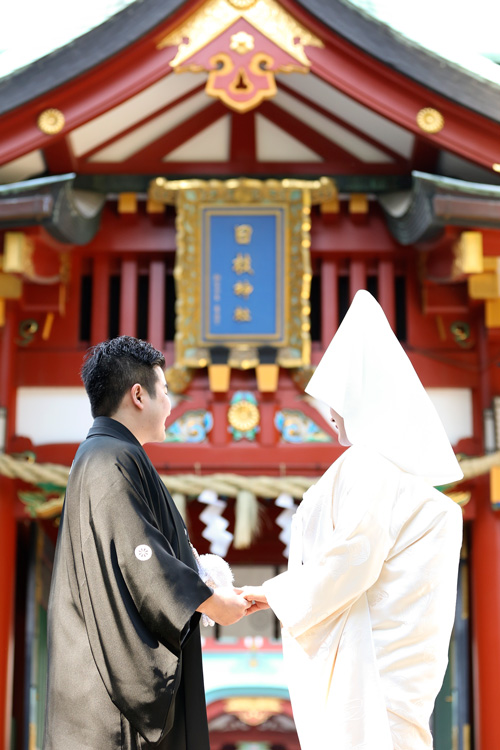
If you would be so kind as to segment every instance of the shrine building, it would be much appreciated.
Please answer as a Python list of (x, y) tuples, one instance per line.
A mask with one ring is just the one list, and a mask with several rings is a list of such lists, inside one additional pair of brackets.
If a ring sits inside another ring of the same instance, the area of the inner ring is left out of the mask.
[[(441, 489), (462, 507), (465, 529), (449, 667), (431, 720), (436, 750), (500, 749), (500, 727), (495, 688), (500, 668), (500, 102), (500, 77), (485, 78), (416, 44), (344, 0), (141, 0), (56, 51), (0, 79), (0, 747), (5, 750), (41, 749), (45, 705), (47, 598), (65, 486), (75, 451), (93, 422), (79, 373), (85, 351), (99, 341), (125, 334), (148, 340), (165, 354), (172, 407), (163, 443), (145, 447), (185, 519), (195, 548), (223, 555), (234, 569), (237, 584), (260, 583), (286, 568), (291, 518), (304, 493), (341, 453), (324, 407), (303, 391), (357, 290), (366, 288), (378, 299), (438, 411), (464, 471), (464, 481)], [(208, 717), (212, 750), (300, 750), (281, 661), (279, 624), (269, 610), (227, 628), (202, 628)]]

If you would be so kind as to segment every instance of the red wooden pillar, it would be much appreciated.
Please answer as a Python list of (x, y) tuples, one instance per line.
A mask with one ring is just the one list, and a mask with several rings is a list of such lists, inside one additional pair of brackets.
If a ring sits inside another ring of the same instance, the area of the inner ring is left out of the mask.
[(93, 290), (92, 297), (91, 326), (91, 344), (94, 345), (108, 339), (109, 303), (109, 284), (110, 270), (109, 257), (102, 255), (97, 255), (94, 259), (92, 285)]
[(165, 295), (166, 286), (165, 269), (165, 263), (161, 261), (152, 261), (149, 267), (149, 287), (148, 310), (148, 340), (158, 350), (163, 351), (165, 346), (165, 306), (166, 302)]
[(12, 709), (13, 662), (14, 642), (13, 630), (14, 612), (14, 598), (16, 559), (16, 526), (14, 510), (15, 497), (12, 480), (0, 476), (0, 740), (2, 748), (10, 748), (10, 737)]
[(324, 259), (321, 264), (321, 338), (322, 350), (325, 351), (330, 343), (339, 325), (338, 314), (338, 282), (337, 263), (330, 259)]
[(391, 261), (385, 260), (379, 262), (378, 269), (378, 291), (379, 301), (394, 332), (396, 329), (396, 311), (395, 288), (395, 284), (394, 265)]
[(350, 271), (349, 286), (350, 300), (352, 301), (357, 291), (362, 289), (366, 289), (367, 283), (366, 265), (364, 261), (354, 260), (350, 264)]
[(214, 423), (213, 428), (210, 434), (212, 444), (218, 446), (223, 446), (227, 444), (229, 440), (229, 436), (227, 416), (228, 409), (226, 399), (226, 394), (220, 394), (214, 393), (212, 396), (213, 399), (211, 405), (212, 412)]
[(136, 336), (137, 328), (138, 267), (137, 261), (131, 260), (127, 260), (122, 262), (121, 273), (120, 312), (119, 319), (119, 331), (120, 335)]
[(500, 615), (500, 514), (492, 510), (490, 505), (488, 477), (483, 477), (476, 498), (476, 515), (472, 528), (471, 555), (473, 635), (473, 657), (474, 683), (475, 747), (484, 750), (491, 748), (500, 748), (500, 727), (498, 705), (497, 687), (500, 670), (500, 639), (499, 635)]
[(275, 401), (275, 394), (260, 394), (260, 436), (259, 441), (261, 445), (272, 446), (276, 444), (277, 440), (277, 431), (274, 422), (276, 412)]

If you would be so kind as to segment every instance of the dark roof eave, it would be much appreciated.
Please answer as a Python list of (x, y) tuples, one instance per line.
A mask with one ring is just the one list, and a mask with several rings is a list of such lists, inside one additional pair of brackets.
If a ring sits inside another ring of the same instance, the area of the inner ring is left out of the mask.
[(116, 54), (148, 33), (184, 4), (184, 0), (137, 0), (98, 26), (59, 49), (7, 76), (0, 79), (0, 116), (38, 97), (51, 91), (88, 71)]
[[(97, 193), (86, 193), (74, 189), (73, 185), (76, 175), (72, 173), (64, 175), (48, 177), (0, 186), (0, 229), (7, 229), (38, 225), (43, 226), (55, 239), (65, 244), (84, 245), (91, 241), (99, 229), (102, 209), (105, 202), (105, 196)], [(82, 202), (86, 203), (85, 210), (82, 210)]]
[(355, 46), (416, 82), (463, 106), (500, 123), (500, 86), (471, 72), (427, 49), (351, 4), (342, 0), (294, 0), (308, 12), (314, 16), (323, 24)]
[[(355, 6), (342, 0), (293, 0), (307, 12), (316, 17), (319, 22), (351, 43), (395, 70), (455, 102), (495, 121), (500, 123), (500, 87), (438, 56), (401, 35), (382, 22), (373, 18)], [(38, 97), (79, 76), (113, 56), (151, 31), (185, 4), (185, 0), (136, 0), (132, 4), (89, 32), (60, 49), (0, 80), (0, 116)]]
[(487, 185), (427, 174), (414, 171), (412, 175), (412, 190), (408, 197), (408, 206), (402, 215), (395, 215), (387, 206), (389, 195), (379, 198), (385, 213), (388, 227), (396, 240), (404, 246), (438, 240), (447, 225), (457, 226), (500, 229), (500, 186)]

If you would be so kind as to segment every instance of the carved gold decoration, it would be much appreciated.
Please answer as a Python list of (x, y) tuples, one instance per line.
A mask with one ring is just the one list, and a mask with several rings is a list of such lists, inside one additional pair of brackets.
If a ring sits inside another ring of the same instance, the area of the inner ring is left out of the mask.
[(246, 432), (255, 428), (260, 423), (260, 415), (258, 407), (254, 404), (246, 400), (242, 400), (232, 404), (228, 411), (228, 421), (231, 426), (232, 427), (242, 432)]
[[(311, 280), (310, 249), (311, 205), (331, 200), (337, 195), (336, 185), (328, 178), (308, 181), (288, 179), (263, 181), (251, 178), (236, 178), (225, 181), (181, 180), (172, 182), (160, 177), (150, 183), (149, 199), (177, 206), (177, 249), (174, 275), (177, 291), (177, 306), (175, 348), (177, 366), (205, 367), (210, 360), (209, 347), (202, 341), (201, 302), (201, 264), (200, 219), (202, 207), (208, 204), (234, 207), (249, 208), (284, 205), (289, 215), (288, 232), (289, 253), (284, 317), (285, 325), (283, 341), (277, 347), (276, 365), (287, 368), (301, 367), (310, 363), (310, 304), (309, 299)], [(227, 364), (232, 369), (248, 369), (257, 367), (260, 363), (257, 348), (261, 344), (236, 340), (228, 342), (229, 353)], [(247, 285), (239, 291), (243, 292), (251, 292)], [(242, 332), (247, 324), (241, 321)]]
[(228, 3), (235, 8), (239, 10), (245, 10), (251, 7), (255, 4), (257, 0), (228, 0)]
[(425, 132), (434, 134), (440, 132), (444, 126), (444, 116), (437, 110), (431, 107), (427, 107), (420, 110), (417, 115), (417, 125)]
[(254, 37), (251, 35), (243, 31), (241, 31), (231, 36), (230, 49), (235, 51), (239, 54), (244, 54), (254, 49), (255, 45)]
[(8, 273), (18, 273), (22, 274), (28, 278), (35, 278), (35, 271), (33, 261), (34, 244), (32, 239), (23, 232), (6, 231), (4, 237), (4, 245), (3, 270)]
[(195, 53), (217, 37), (240, 18), (244, 19), (291, 56), (309, 69), (310, 63), (304, 51), (304, 46), (324, 47), (323, 42), (299, 23), (274, 0), (255, 0), (255, 2), (238, 2), (234, 0), (209, 0), (183, 24), (171, 32), (157, 44), (158, 49), (170, 46), (178, 47), (177, 54), (170, 64), (173, 68), (177, 68)]
[[(235, 71), (234, 61), (226, 54), (221, 52), (211, 57), (210, 62), (212, 68), (209, 73), (205, 90), (207, 94), (221, 100), (229, 107), (240, 113), (244, 113), (256, 107), (265, 99), (273, 98), (277, 92), (274, 71), (269, 69), (273, 63), (272, 57), (264, 53), (255, 53), (248, 67), (248, 72), (244, 67), (240, 67)], [(233, 72), (233, 78), (227, 89), (219, 85), (219, 81)], [(249, 77), (249, 72), (256, 77), (256, 81), (265, 82), (265, 86), (258, 88)], [(247, 97), (243, 99), (238, 99), (238, 94), (244, 93)], [(301, 68), (296, 72), (305, 72)], [(192, 65), (188, 68), (192, 71)]]
[(20, 299), (22, 295), (22, 280), (17, 276), (9, 274), (0, 273), (0, 298), (5, 299)]
[(315, 368), (312, 366), (305, 366), (292, 370), (291, 375), (293, 381), (297, 386), (302, 393), (305, 389), (314, 372)]
[(55, 108), (49, 108), (40, 114), (37, 120), (37, 125), (42, 132), (48, 135), (52, 135), (61, 132), (65, 124), (65, 118), (62, 112)]
[(241, 721), (250, 726), (257, 726), (265, 722), (272, 715), (279, 714), (282, 710), (282, 700), (272, 697), (248, 696), (250, 697), (238, 697), (225, 700), (225, 712), (236, 715)]
[(192, 380), (193, 376), (193, 371), (186, 367), (173, 366), (166, 370), (165, 374), (168, 390), (176, 394), (180, 394), (186, 391)]

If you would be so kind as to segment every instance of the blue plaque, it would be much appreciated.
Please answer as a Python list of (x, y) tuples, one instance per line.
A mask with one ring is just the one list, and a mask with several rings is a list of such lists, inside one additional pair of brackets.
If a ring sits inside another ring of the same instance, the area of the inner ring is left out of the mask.
[(280, 344), (284, 342), (285, 328), (285, 305), (286, 291), (285, 280), (287, 276), (286, 231), (287, 222), (286, 207), (282, 205), (248, 206), (241, 205), (234, 207), (219, 204), (201, 206), (201, 276), (203, 280), (201, 295), (201, 342), (209, 344), (236, 342)]

